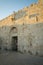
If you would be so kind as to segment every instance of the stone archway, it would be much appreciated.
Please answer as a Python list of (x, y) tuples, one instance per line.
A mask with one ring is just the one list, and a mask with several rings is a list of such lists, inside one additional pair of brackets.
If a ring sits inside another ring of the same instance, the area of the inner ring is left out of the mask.
[(13, 26), (10, 31), (10, 35), (11, 41), (11, 47), (12, 51), (17, 51), (18, 50), (17, 46), (18, 48), (17, 44), (18, 46), (18, 37), (17, 32), (17, 28)]

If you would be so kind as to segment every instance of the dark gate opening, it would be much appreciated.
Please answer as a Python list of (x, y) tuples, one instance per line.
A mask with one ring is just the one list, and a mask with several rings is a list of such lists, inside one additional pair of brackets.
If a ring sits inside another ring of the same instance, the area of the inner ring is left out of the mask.
[(12, 51), (17, 51), (18, 49), (17, 48), (18, 38), (19, 37), (16, 36), (12, 37)]

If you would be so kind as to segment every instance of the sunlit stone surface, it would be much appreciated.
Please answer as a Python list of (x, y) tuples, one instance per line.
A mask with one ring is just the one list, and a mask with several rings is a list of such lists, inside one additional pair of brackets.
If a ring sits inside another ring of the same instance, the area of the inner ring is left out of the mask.
[(14, 50), (19, 51), (25, 53), (29, 53), (35, 55), (43, 55), (43, 0), (38, 0), (40, 1), (36, 4), (32, 4), (28, 7), (22, 8), (24, 9), (17, 11), (19, 12), (15, 12), (4, 19), (0, 21), (0, 49), (3, 50)]

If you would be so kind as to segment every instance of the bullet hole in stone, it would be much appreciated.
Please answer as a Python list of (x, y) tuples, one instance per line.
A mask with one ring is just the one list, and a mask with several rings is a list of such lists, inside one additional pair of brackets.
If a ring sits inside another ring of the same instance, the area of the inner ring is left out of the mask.
[(32, 43), (30, 43), (30, 46), (32, 46)]

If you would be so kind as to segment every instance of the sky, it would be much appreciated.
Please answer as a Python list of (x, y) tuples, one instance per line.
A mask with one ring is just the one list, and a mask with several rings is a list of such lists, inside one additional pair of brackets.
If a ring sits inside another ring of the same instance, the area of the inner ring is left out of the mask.
[(6, 17), (11, 14), (15, 11), (17, 11), (27, 6), (28, 6), (33, 3), (37, 3), (38, 0), (0, 0), (0, 20)]

